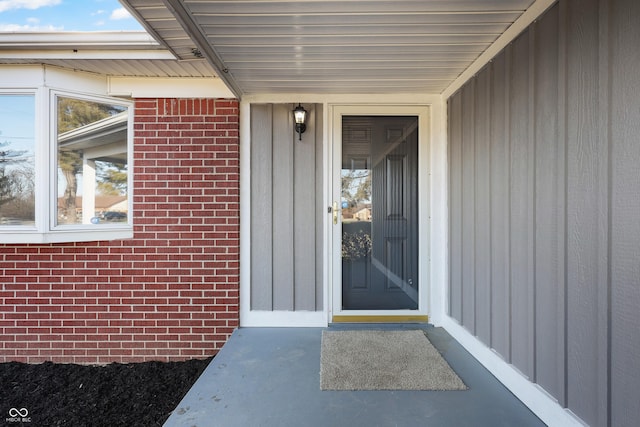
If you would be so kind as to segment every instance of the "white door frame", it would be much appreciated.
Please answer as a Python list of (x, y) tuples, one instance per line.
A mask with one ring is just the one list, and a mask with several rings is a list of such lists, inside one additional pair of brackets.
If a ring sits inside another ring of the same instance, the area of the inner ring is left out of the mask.
[(430, 254), (429, 234), (431, 229), (430, 224), (430, 182), (429, 139), (431, 134), (430, 127), (430, 107), (426, 105), (353, 105), (330, 105), (329, 118), (329, 127), (330, 131), (328, 148), (329, 154), (327, 182), (328, 188), (329, 206), (335, 201), (340, 201), (340, 168), (342, 149), (342, 117), (354, 115), (385, 116), (418, 116), (418, 191), (419, 195), (418, 210), (418, 222), (419, 244), (418, 264), (419, 296), (418, 310), (342, 310), (342, 288), (341, 236), (341, 223), (333, 225), (333, 215), (327, 215), (329, 276), (328, 285), (328, 321), (332, 323), (337, 317), (346, 322), (350, 318), (356, 319), (364, 316), (383, 319), (398, 316), (408, 319), (417, 316), (425, 316), (429, 314), (430, 268), (429, 262)]

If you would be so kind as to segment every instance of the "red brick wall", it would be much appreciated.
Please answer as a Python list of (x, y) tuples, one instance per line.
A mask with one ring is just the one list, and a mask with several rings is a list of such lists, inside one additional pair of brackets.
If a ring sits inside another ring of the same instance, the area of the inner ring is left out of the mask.
[(236, 100), (190, 99), (138, 99), (135, 104), (134, 239), (66, 244), (29, 245), (0, 245), (0, 361), (102, 363), (153, 360), (180, 360), (214, 355), (239, 323), (239, 108)]

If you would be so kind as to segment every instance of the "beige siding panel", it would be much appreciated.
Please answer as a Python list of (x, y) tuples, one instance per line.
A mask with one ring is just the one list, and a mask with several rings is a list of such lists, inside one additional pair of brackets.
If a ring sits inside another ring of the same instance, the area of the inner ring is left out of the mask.
[(294, 311), (294, 160), (293, 127), (290, 107), (286, 104), (275, 104), (273, 119), (273, 204), (272, 208), (273, 216), (273, 310)]
[(461, 121), (462, 113), (461, 106), (463, 97), (459, 91), (448, 100), (449, 121), (448, 125), (449, 133), (449, 198), (450, 202), (449, 217), (450, 230), (449, 245), (449, 268), (449, 315), (462, 323), (462, 247), (463, 243), (462, 222), (462, 181), (461, 177), (462, 161), (462, 125)]
[(477, 80), (475, 98), (475, 158), (475, 192), (478, 196), (475, 200), (475, 216), (476, 220), (475, 235), (475, 299), (476, 335), (485, 342), (490, 342), (491, 338), (491, 254), (490, 223), (491, 219), (490, 204), (490, 173), (491, 169), (490, 130), (490, 95), (491, 85), (489, 66), (479, 72)]
[[(294, 253), (295, 279), (294, 284), (295, 310), (315, 311), (316, 307), (316, 260), (321, 257), (321, 252), (316, 252), (316, 203), (317, 197), (315, 191), (316, 187), (316, 135), (312, 130), (317, 128), (315, 122), (316, 112), (314, 106), (307, 106), (309, 119), (308, 124), (311, 130), (304, 133), (300, 141), (296, 134), (292, 146), (294, 153), (294, 228)], [(288, 115), (291, 116), (291, 108)], [(289, 127), (293, 130), (293, 124)]]
[(474, 130), (475, 118), (475, 81), (462, 88), (462, 173), (462, 255), (462, 324), (475, 335), (475, 307), (476, 301), (475, 270), (475, 173), (475, 134)]
[(528, 124), (530, 119), (529, 102), (529, 31), (527, 30), (511, 44), (510, 103), (510, 124), (509, 128), (510, 150), (510, 250), (511, 326), (511, 362), (522, 372), (531, 378), (534, 372), (531, 366), (530, 342), (533, 338), (531, 333), (532, 319), (531, 307), (532, 303), (529, 298), (529, 290), (531, 286), (529, 270), (531, 254), (529, 250), (531, 217), (530, 212), (532, 195), (529, 191), (529, 155), (530, 147), (533, 142), (529, 140), (529, 129)]
[(567, 96), (567, 195), (567, 287), (567, 344), (568, 358), (567, 387), (568, 405), (590, 425), (602, 425), (602, 405), (607, 402), (598, 402), (599, 377), (598, 342), (596, 338), (598, 329), (598, 292), (601, 261), (607, 258), (606, 247), (599, 247), (600, 236), (606, 223), (606, 200), (600, 200), (599, 182), (608, 178), (599, 175), (600, 161), (607, 161), (606, 140), (600, 142), (598, 132), (598, 0), (568, 3), (567, 63), (568, 67)]
[(611, 228), (611, 302), (611, 354), (610, 367), (611, 371), (610, 420), (611, 426), (636, 426), (640, 417), (640, 406), (638, 402), (638, 385), (640, 381), (640, 317), (637, 312), (640, 305), (640, 98), (640, 26), (640, 2), (633, 0), (611, 1), (610, 51), (611, 93), (610, 97), (611, 119), (610, 123), (611, 135), (610, 155), (611, 159), (611, 215), (609, 224)]
[(488, 197), (490, 201), (491, 216), (490, 231), (491, 247), (490, 252), (491, 256), (490, 265), (492, 283), (491, 292), (491, 341), (486, 342), (507, 360), (511, 361), (510, 344), (510, 254), (509, 247), (510, 211), (510, 195), (509, 191), (510, 173), (509, 163), (510, 141), (508, 137), (509, 117), (508, 101), (509, 97), (509, 86), (505, 81), (510, 69), (509, 55), (502, 51), (490, 64), (491, 78), (490, 109), (491, 113), (490, 122), (490, 187)]
[[(640, 381), (640, 316), (636, 315), (640, 300), (640, 128), (640, 3), (633, 0), (561, 0), (449, 100), (450, 208), (450, 311), (467, 328), (589, 425), (625, 427), (636, 426), (640, 415), (637, 400), (637, 385)], [(486, 269), (490, 267), (490, 340), (483, 331), (483, 298)], [(472, 191), (467, 188), (469, 137), (474, 137), (475, 181)], [(475, 318), (466, 308), (468, 294), (476, 296)], [(481, 241), (488, 226), (489, 256), (485, 258)], [(473, 289), (467, 288), (470, 267), (474, 273)], [(489, 200), (490, 220), (485, 219), (484, 199)], [(483, 169), (488, 169), (490, 185), (487, 189)], [(475, 230), (475, 242), (463, 231)], [(474, 100), (463, 96), (473, 89)], [(489, 137), (483, 124), (490, 124)], [(489, 73), (489, 91), (484, 73)], [(473, 206), (474, 216), (466, 216)], [(489, 163), (483, 158), (488, 150)]]
[(273, 278), (272, 203), (273, 199), (272, 138), (273, 109), (272, 105), (251, 105), (251, 112), (251, 310), (273, 310)]
[(564, 296), (564, 279), (560, 266), (563, 261), (564, 251), (559, 243), (564, 241), (563, 212), (561, 199), (564, 193), (558, 190), (564, 186), (560, 175), (564, 172), (564, 145), (559, 143), (558, 78), (559, 63), (558, 56), (558, 8), (552, 8), (536, 26), (535, 30), (534, 65), (534, 84), (535, 168), (535, 258), (536, 262), (534, 271), (536, 280), (535, 307), (536, 328), (535, 359), (536, 381), (554, 396), (564, 396), (564, 328), (558, 327), (563, 324)]

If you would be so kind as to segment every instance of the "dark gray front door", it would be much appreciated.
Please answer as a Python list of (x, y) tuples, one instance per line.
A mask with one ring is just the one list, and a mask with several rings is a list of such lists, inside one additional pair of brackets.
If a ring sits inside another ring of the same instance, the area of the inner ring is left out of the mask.
[(342, 216), (342, 310), (385, 310), (418, 309), (418, 118), (411, 116), (342, 116), (341, 210)]

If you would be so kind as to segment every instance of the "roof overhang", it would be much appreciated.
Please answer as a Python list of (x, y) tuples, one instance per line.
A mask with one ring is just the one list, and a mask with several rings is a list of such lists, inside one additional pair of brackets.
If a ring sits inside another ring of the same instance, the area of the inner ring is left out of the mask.
[(215, 71), (204, 58), (195, 57), (184, 59), (176, 58), (175, 54), (144, 31), (124, 31), (122, 32), (0, 32), (0, 64), (24, 65), (29, 64), (43, 64), (109, 76), (134, 77), (156, 77), (217, 78)]
[(266, 93), (337, 94), (444, 93), (458, 79), (487, 58), (496, 45), (515, 38), (529, 23), (553, 4), (555, 0), (359, 0), (355, 1), (333, 0), (294, 1), (290, 0), (215, 0), (120, 0), (155, 38), (181, 59), (202, 55), (237, 96)]
[[(221, 80), (236, 97), (266, 94), (330, 95), (351, 94), (451, 94), (556, 1), (554, 0), (312, 0), (304, 1), (282, 0), (119, 0), (141, 23), (147, 31), (93, 32), (0, 33), (0, 64), (42, 64), (118, 78), (183, 78), (216, 80), (217, 91)], [(119, 88), (117, 92), (128, 93), (132, 90)]]
[(117, 49), (122, 50), (166, 50), (152, 36), (143, 31), (133, 31), (111, 32), (0, 32), (0, 47), (4, 50), (16, 49), (20, 50), (37, 49), (35, 50), (61, 49), (82, 50), (86, 49), (109, 50)]

